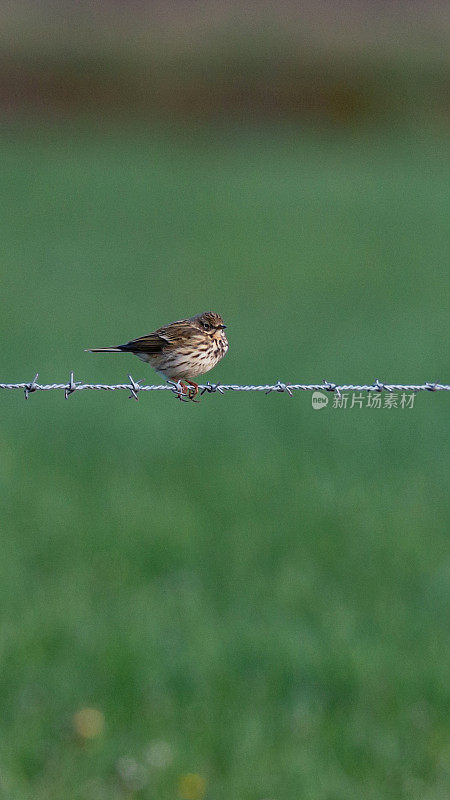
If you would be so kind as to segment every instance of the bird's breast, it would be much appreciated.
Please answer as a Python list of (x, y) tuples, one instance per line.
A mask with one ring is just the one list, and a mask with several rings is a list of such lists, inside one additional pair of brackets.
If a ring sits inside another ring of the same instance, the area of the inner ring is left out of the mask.
[(179, 347), (168, 350), (161, 355), (158, 369), (170, 378), (183, 379), (195, 378), (211, 370), (226, 353), (229, 345), (223, 341), (202, 338), (194, 342), (186, 343)]

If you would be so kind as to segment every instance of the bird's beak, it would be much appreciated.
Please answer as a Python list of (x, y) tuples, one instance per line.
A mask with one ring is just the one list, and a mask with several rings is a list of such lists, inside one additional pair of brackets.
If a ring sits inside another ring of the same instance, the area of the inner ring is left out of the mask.
[(218, 326), (220, 328), (224, 330), (224, 328), (225, 330), (227, 326), (224, 324), (222, 324)]

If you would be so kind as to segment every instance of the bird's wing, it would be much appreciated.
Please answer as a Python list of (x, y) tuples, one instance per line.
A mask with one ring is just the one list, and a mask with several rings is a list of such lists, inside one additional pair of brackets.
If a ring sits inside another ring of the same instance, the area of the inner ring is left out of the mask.
[(165, 349), (176, 346), (185, 341), (189, 338), (189, 333), (186, 329), (186, 321), (181, 321), (162, 327), (151, 333), (130, 341), (120, 349), (126, 349), (133, 352), (143, 352), (149, 354), (156, 354), (160, 353)]
[(121, 346), (121, 350), (137, 353), (157, 354), (162, 352), (163, 347), (168, 344), (164, 339), (155, 332), (130, 341), (124, 345)]

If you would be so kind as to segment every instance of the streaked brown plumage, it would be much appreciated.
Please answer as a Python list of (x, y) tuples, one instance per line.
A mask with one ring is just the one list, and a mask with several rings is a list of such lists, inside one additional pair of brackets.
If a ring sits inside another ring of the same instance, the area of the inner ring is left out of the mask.
[(197, 385), (192, 379), (204, 374), (213, 368), (228, 351), (228, 342), (224, 332), (225, 326), (221, 316), (212, 312), (205, 312), (187, 319), (176, 321), (161, 327), (149, 334), (115, 347), (91, 349), (87, 352), (122, 352), (134, 354), (171, 380), (189, 382), (195, 389), (189, 395), (192, 399), (198, 391)]

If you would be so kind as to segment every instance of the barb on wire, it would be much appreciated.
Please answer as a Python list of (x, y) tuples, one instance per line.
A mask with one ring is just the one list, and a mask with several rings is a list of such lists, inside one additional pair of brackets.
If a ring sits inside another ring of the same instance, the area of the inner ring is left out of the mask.
[(39, 373), (36, 373), (36, 374), (31, 383), (25, 384), (24, 385), (24, 395), (26, 400), (28, 400), (29, 394), (37, 390), (38, 388), (37, 380)]
[[(319, 384), (284, 383), (279, 380), (274, 384), (251, 385), (242, 385), (213, 383), (199, 384), (199, 391), (201, 395), (215, 393), (223, 394), (228, 391), (239, 392), (263, 392), (267, 395), (273, 392), (282, 393), (286, 392), (291, 398), (295, 391), (315, 392), (320, 391), (335, 392), (339, 397), (344, 391), (373, 392), (393, 392), (450, 391), (450, 385), (433, 382), (428, 382), (421, 384), (388, 384), (376, 379), (373, 384), (345, 384), (339, 385), (326, 379)], [(170, 380), (165, 385), (141, 385), (141, 381), (136, 381), (128, 374), (129, 383), (117, 384), (90, 384), (74, 380), (74, 373), (70, 372), (69, 383), (37, 384), (38, 372), (31, 382), (15, 383), (0, 383), (0, 389), (11, 390), (18, 389), (24, 391), (25, 400), (32, 393), (40, 391), (62, 390), (66, 399), (73, 393), (86, 390), (112, 391), (119, 390), (124, 390), (130, 393), (128, 398), (138, 400), (140, 392), (155, 391), (169, 391), (179, 397), (182, 390), (180, 384)]]
[(140, 385), (140, 381), (135, 382), (131, 375), (127, 375), (130, 381), (131, 386), (130, 388), (131, 394), (129, 395), (129, 399), (133, 399), (134, 398), (137, 402), (138, 400), (138, 393), (141, 389)]
[(72, 371), (70, 374), (68, 387), (67, 385), (66, 389), (65, 387), (64, 394), (66, 400), (69, 396), (69, 395), (76, 391), (76, 389), (80, 382), (75, 382), (74, 379), (74, 374)]

